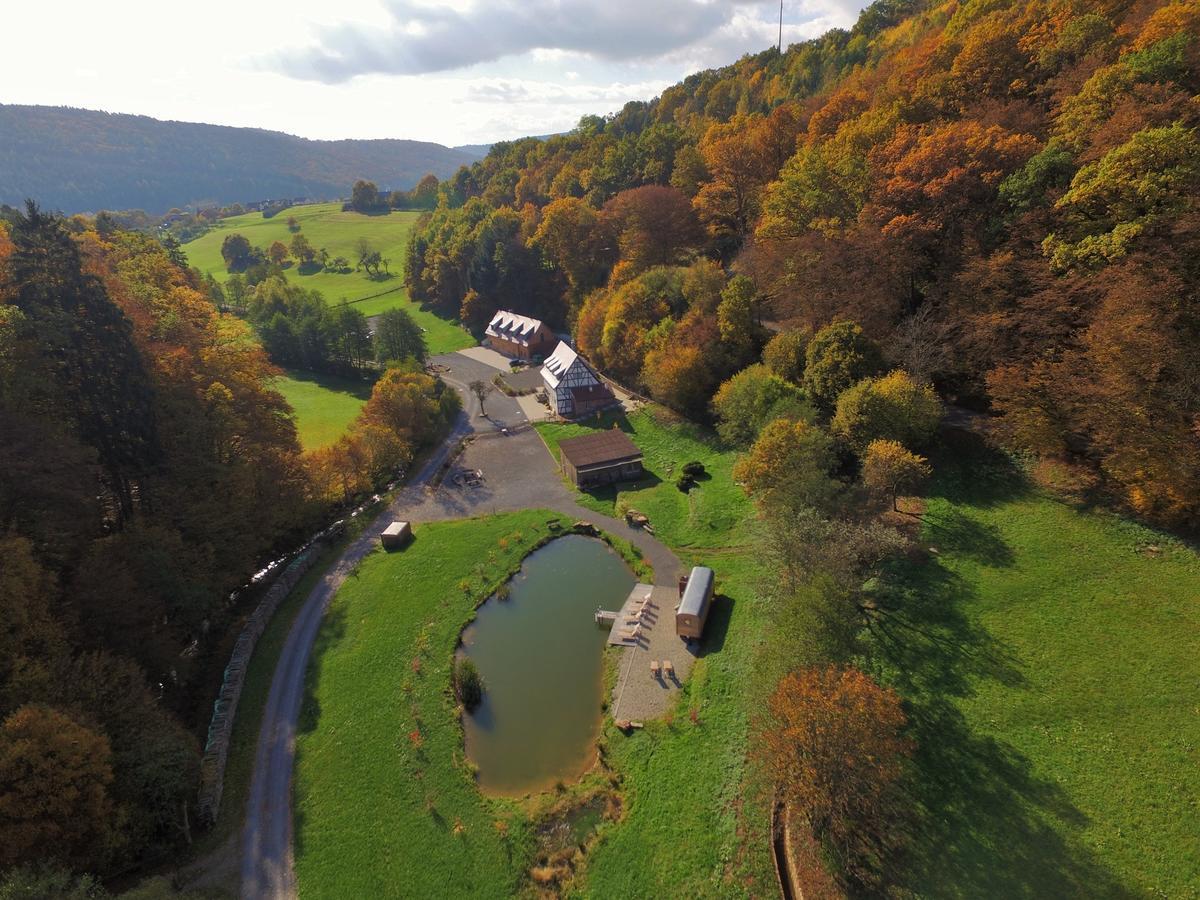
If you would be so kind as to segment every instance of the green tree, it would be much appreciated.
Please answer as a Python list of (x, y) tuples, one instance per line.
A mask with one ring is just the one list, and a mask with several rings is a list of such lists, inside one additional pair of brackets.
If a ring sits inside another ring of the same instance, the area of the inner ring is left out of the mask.
[(883, 359), (878, 345), (863, 334), (861, 326), (853, 322), (843, 321), (830, 324), (816, 333), (807, 347), (803, 386), (807, 395), (823, 411), (831, 412), (841, 393), (862, 379), (878, 374), (883, 368)]
[(873, 379), (865, 379), (850, 387), (839, 396), (830, 428), (833, 433), (844, 440), (856, 453), (862, 454), (870, 443), (879, 439), (897, 441), (908, 447), (921, 448), (932, 438), (942, 417), (942, 404), (931, 387), (917, 382), (903, 370), (897, 370), (887, 375)]
[(241, 234), (235, 233), (226, 236), (222, 242), (221, 253), (223, 259), (229, 272), (242, 272), (254, 261), (254, 249), (248, 239)]
[(813, 333), (807, 329), (793, 329), (778, 333), (769, 340), (763, 349), (763, 363), (776, 375), (796, 385), (802, 384), (806, 363), (806, 352)]
[(384, 205), (376, 185), (372, 182), (360, 179), (353, 184), (350, 205), (353, 210), (363, 213), (368, 213), (377, 211)]
[(766, 337), (766, 333), (759, 320), (758, 306), (759, 296), (752, 280), (743, 275), (735, 275), (721, 292), (721, 301), (717, 309), (717, 318), (721, 339), (727, 346), (734, 364), (742, 364), (756, 357)]
[(1148, 129), (1135, 133), (1126, 143), (1108, 152), (1100, 161), (1083, 167), (1072, 180), (1069, 190), (1055, 204), (1067, 216), (1068, 227), (1047, 237), (1042, 247), (1057, 269), (1097, 266), (1125, 256), (1144, 232), (1164, 217), (1181, 211), (1193, 203), (1200, 186), (1200, 144), (1194, 130), (1177, 123), (1169, 127)]
[(800, 389), (771, 372), (761, 363), (746, 368), (722, 384), (713, 399), (713, 407), (718, 419), (717, 431), (725, 442), (735, 446), (749, 446), (766, 424), (777, 419), (784, 418), (811, 422), (816, 416)]
[(749, 452), (738, 460), (733, 471), (734, 479), (768, 512), (805, 507), (821, 510), (833, 509), (840, 492), (840, 486), (831, 474), (838, 460), (834, 440), (820, 428), (802, 421), (779, 419), (764, 427)]
[(297, 232), (294, 235), (290, 243), (290, 254), (303, 265), (310, 266), (315, 262), (317, 252), (303, 233)]
[(422, 330), (407, 311), (399, 308), (383, 312), (376, 320), (374, 339), (375, 359), (381, 363), (411, 359), (422, 362), (427, 358), (427, 348), (425, 338)]
[(16, 289), (12, 301), (23, 314), (27, 337), (42, 346), (41, 363), (45, 365), (47, 400), (67, 412), (82, 442), (96, 449), (106, 482), (122, 518), (131, 514), (138, 493), (138, 479), (160, 455), (151, 384), (134, 341), (131, 323), (96, 276), (84, 273), (82, 256), (61, 219), (41, 213), (31, 202), (25, 216), (18, 218), (12, 234), (14, 249), (8, 266)]

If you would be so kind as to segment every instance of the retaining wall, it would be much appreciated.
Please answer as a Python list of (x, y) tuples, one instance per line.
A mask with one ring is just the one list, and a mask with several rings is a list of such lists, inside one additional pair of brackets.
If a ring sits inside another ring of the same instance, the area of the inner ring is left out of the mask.
[(281, 572), (248, 619), (234, 646), (214, 708), (201, 765), (198, 804), (198, 815), (203, 824), (210, 826), (217, 821), (223, 789), (224, 775), (235, 717), (248, 666), (256, 644), (281, 603), (324, 551), (326, 544), (318, 539), (303, 551)]

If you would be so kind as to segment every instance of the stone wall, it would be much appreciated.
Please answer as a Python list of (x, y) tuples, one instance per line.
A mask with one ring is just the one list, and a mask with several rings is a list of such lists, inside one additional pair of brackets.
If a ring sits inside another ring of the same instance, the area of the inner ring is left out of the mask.
[(318, 540), (309, 545), (282, 571), (248, 619), (234, 646), (214, 708), (201, 765), (198, 812), (201, 823), (211, 826), (218, 818), (223, 788), (224, 774), (235, 717), (248, 666), (256, 644), (282, 601), (320, 557), (327, 544)]

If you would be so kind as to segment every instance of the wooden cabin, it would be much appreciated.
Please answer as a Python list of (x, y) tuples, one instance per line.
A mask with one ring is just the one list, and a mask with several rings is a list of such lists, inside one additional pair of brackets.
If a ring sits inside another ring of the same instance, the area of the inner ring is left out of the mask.
[(640, 478), (643, 473), (643, 454), (625, 433), (616, 428), (562, 440), (559, 445), (560, 461), (563, 472), (579, 488)]
[(676, 611), (676, 634), (686, 640), (697, 640), (701, 638), (712, 603), (715, 577), (712, 568), (698, 566), (693, 568), (681, 588), (681, 599)]
[(536, 357), (543, 357), (551, 350), (557, 339), (553, 332), (539, 320), (524, 316), (502, 309), (494, 315), (485, 330), (484, 344), (503, 354), (528, 361)]
[(577, 418), (612, 405), (617, 401), (609, 388), (578, 354), (575, 350), (561, 340), (542, 366), (542, 376), (552, 412), (566, 418)]

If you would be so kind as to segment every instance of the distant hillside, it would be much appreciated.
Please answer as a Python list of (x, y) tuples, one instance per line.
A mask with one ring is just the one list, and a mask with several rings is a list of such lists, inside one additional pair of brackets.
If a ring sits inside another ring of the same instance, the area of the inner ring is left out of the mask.
[(322, 200), (346, 195), (353, 181), (363, 177), (390, 189), (409, 189), (428, 171), (443, 178), (486, 154), (486, 148), (449, 148), (435, 143), (406, 140), (362, 140), (316, 141), (265, 130), (157, 120), (147, 117), (59, 107), (0, 105), (0, 202), (15, 204), (30, 196), (46, 207), (69, 212), (138, 208), (154, 213), (197, 202), (230, 203), (264, 199), (308, 197)]

